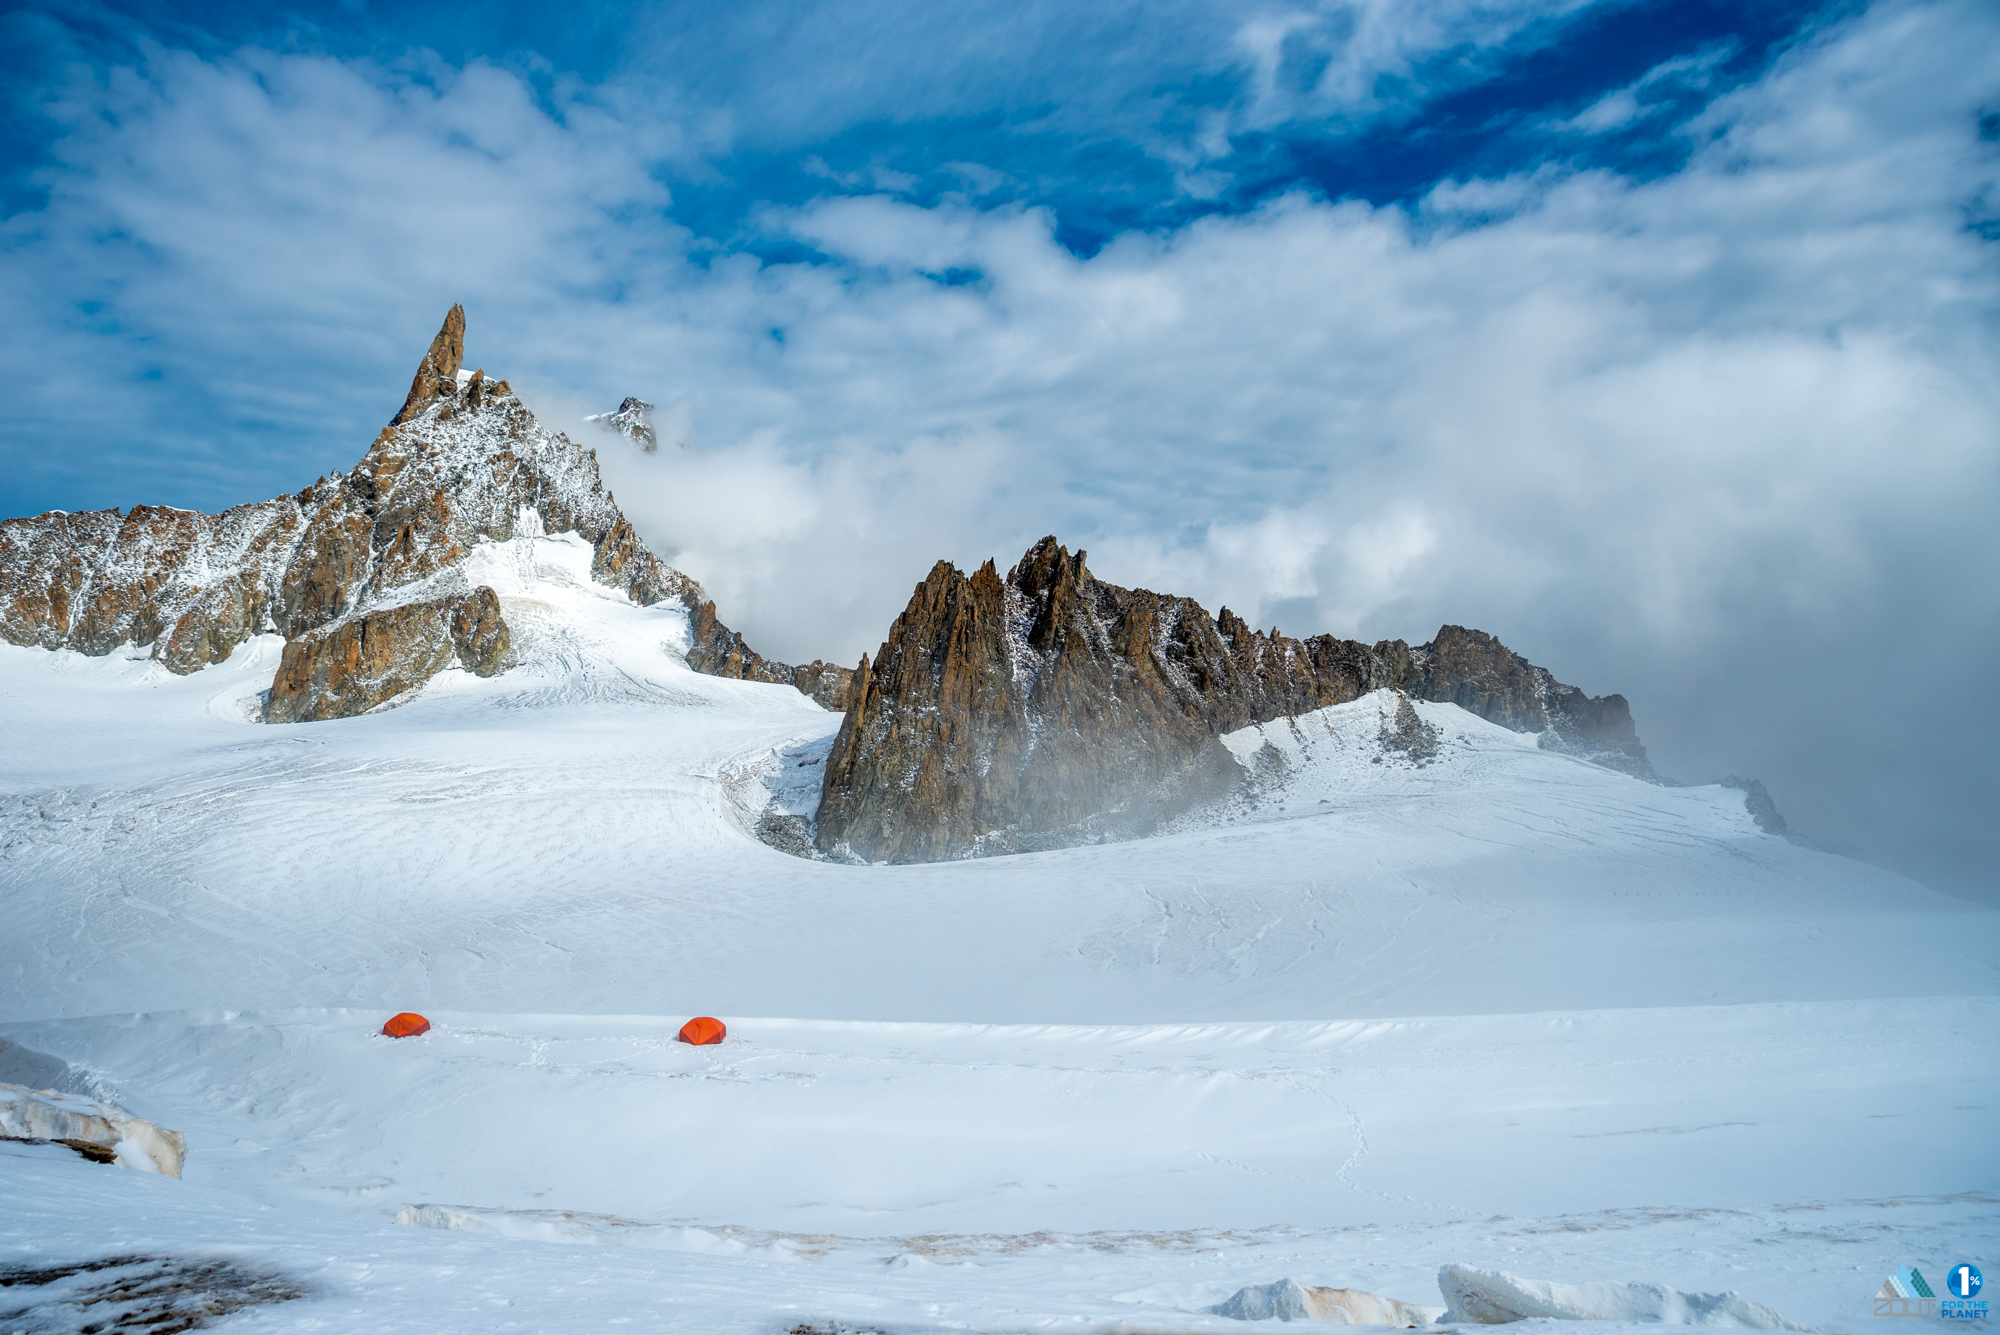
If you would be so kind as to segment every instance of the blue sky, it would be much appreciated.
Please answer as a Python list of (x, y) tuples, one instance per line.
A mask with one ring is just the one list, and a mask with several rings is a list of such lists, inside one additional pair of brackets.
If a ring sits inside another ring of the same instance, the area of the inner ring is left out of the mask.
[[(150, 311), (130, 296), (176, 262), (200, 210), (266, 209), (273, 228), (302, 213), (341, 236), (344, 263), (374, 269), (361, 222), (282, 185), (313, 172), (324, 150), (309, 139), (346, 116), (350, 152), (519, 165), (525, 190), (549, 156), (601, 159), (591, 237), (543, 235), (544, 245), (590, 247), (597, 272), (566, 277), (577, 298), (624, 308), (644, 302), (629, 266), (668, 260), (692, 272), (746, 256), (765, 266), (842, 267), (787, 221), (838, 197), (901, 201), (927, 210), (1038, 211), (1057, 245), (1086, 259), (1120, 236), (1170, 234), (1204, 218), (1242, 217), (1285, 197), (1361, 201), (1412, 215), (1439, 184), (1598, 171), (1639, 183), (1675, 173), (1714, 130), (1704, 113), (1857, 9), (1780, 0), (1652, 5), (1561, 0), (1355, 4), (749, 4), (737, 6), (345, 5), (313, 7), (60, 4), (19, 8), (0, 21), (11, 68), (4, 167), (8, 259), (35, 274), (22, 334), (53, 323), (133, 388), (175, 446), (109, 454), (34, 448), (62, 434), (75, 412), (57, 393), (30, 408), (0, 498), (9, 512), (129, 503), (130, 481), (144, 478), (152, 497), (209, 509), (290, 485), (304, 432), (319, 470), (344, 464), (369, 412), (225, 389), (202, 340), (177, 355), (175, 313)], [(371, 384), (406, 354), (387, 343), (315, 362)], [(190, 199), (190, 176), (256, 193), (256, 200)], [(229, 356), (278, 354), (292, 339), (262, 328)], [(977, 283), (976, 268), (936, 272), (945, 284)], [(287, 296), (269, 293), (271, 320), (283, 322)], [(468, 285), (439, 283), (429, 304)], [(330, 89), (336, 71), (361, 87)], [(382, 191), (380, 174), (352, 188)]]
[(470, 355), (563, 426), (634, 393), (658, 403), (669, 446), (651, 460), (604, 450), (605, 469), (648, 540), (704, 581), (756, 646), (779, 657), (852, 659), (875, 643), (931, 560), (1008, 559), (1046, 531), (1088, 548), (1105, 578), (1190, 594), (1292, 632), (1426, 639), (1442, 621), (1481, 626), (1593, 692), (1625, 692), (1664, 771), (1692, 780), (1755, 772), (1808, 832), (1971, 894), (1991, 889), (2000, 708), (1983, 669), (2000, 643), (1993, 510), (2000, 497), (2000, 16), (1989, 3), (1615, 4), (1570, 0), (1266, 3), (455, 6), (29, 5), (0, 19), (6, 69), (0, 340), (9, 372), (0, 512), (164, 502), (209, 510), (278, 493), (355, 462), (393, 408), (446, 306), (468, 305)]
[[(1677, 167), (1691, 148), (1680, 124), (1717, 96), (1761, 73), (1785, 46), (1842, 13), (1845, 7), (1783, 0), (1657, 4), (1412, 5), (1369, 17), (1359, 6), (753, 4), (740, 6), (349, 5), (302, 11), (243, 5), (34, 6), (9, 20), (14, 57), (33, 82), (17, 88), (5, 183), (12, 209), (46, 201), (51, 143), (68, 127), (41, 104), (69, 68), (142, 63), (156, 42), (219, 58), (244, 46), (368, 61), (424, 79), (480, 60), (515, 73), (554, 114), (576, 93), (609, 89), (690, 122), (709, 138), (686, 160), (652, 164), (674, 193), (673, 218), (722, 248), (776, 257), (754, 224), (760, 206), (882, 190), (928, 205), (950, 195), (1052, 208), (1062, 244), (1086, 255), (1120, 232), (1243, 210), (1295, 188), (1383, 203), (1412, 201), (1438, 181), (1553, 162), (1649, 175)], [(1660, 69), (1642, 117), (1582, 135), (1560, 124)], [(1347, 52), (1370, 24), (1382, 30), (1369, 50)]]

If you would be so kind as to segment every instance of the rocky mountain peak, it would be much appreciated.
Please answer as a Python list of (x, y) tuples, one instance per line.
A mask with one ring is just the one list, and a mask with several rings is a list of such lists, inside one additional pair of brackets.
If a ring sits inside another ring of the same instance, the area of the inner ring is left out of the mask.
[(542, 426), (505, 381), (462, 371), (465, 317), (454, 305), (420, 363), (407, 401), (354, 468), (289, 495), (212, 515), (155, 507), (9, 520), (0, 525), (0, 636), (11, 642), (103, 655), (122, 644), (145, 646), (170, 670), (186, 674), (223, 659), (249, 636), (272, 630), (287, 640), (267, 701), (267, 721), (289, 722), (348, 716), (398, 700), (453, 663), (487, 676), (511, 665), (511, 637), (496, 595), (466, 579), (465, 560), (480, 542), (510, 540), (524, 522), (536, 533), (576, 533), (593, 547), (591, 576), (643, 605), (676, 598), (690, 614), (689, 665), (701, 672), (795, 685), (831, 708), (843, 704), (848, 672), (821, 663), (802, 669), (762, 659), (720, 621), (699, 585), (649, 552), (602, 483), (594, 453)]
[(392, 422), (404, 422), (422, 411), (437, 398), (456, 391), (458, 373), (463, 362), (465, 319), (462, 305), (454, 303), (420, 364), (405, 403)]
[(658, 440), (650, 418), (655, 405), (629, 395), (621, 403), (618, 409), (612, 412), (588, 416), (585, 420), (622, 436), (636, 444), (649, 454), (657, 451)]
[[(1141, 833), (1239, 781), (1220, 734), (1395, 688), (1421, 700), (1448, 701), (1561, 749), (1647, 778), (1652, 775), (1622, 696), (1595, 698), (1562, 684), (1483, 633), (1447, 625), (1428, 646), (1389, 640), (1372, 645), (1321, 635), (1302, 640), (1254, 630), (1226, 607), (1212, 618), (1191, 599), (1110, 585), (1090, 574), (1083, 550), (1072, 554), (1051, 535), (1033, 545), (1003, 579), (990, 559), (969, 577), (944, 561), (934, 566), (871, 660), (864, 657), (828, 760), (814, 834), (819, 849), (875, 861), (912, 862), (1050, 847)], [(1414, 714), (1399, 713), (1394, 745), (1423, 759), (1429, 737)]]

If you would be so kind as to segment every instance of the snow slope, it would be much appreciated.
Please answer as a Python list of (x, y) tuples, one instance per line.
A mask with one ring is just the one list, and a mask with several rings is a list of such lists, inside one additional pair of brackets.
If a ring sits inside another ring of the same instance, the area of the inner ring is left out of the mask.
[(1142, 842), (955, 864), (864, 868), (797, 860), (747, 839), (782, 751), (809, 760), (839, 721), (791, 689), (710, 678), (685, 669), (683, 612), (639, 607), (588, 580), (587, 547), (568, 535), (488, 546), (475, 560), (477, 580), (494, 584), (529, 664), (490, 680), (448, 672), (402, 708), (363, 718), (279, 727), (243, 723), (278, 651), (275, 639), (248, 643), (226, 664), (180, 679), (142, 661), (6, 648), (0, 654), (0, 876), (8, 890), (0, 907), (0, 1016), (42, 1017), (143, 1009), (357, 1005), (558, 1012), (722, 1013), (858, 1019), (1095, 1023), (1322, 1018), (1991, 993), (2000, 989), (2000, 916), (1857, 863), (1804, 850), (1757, 831), (1735, 790), (1657, 788), (1557, 754), (1445, 704), (1418, 707), (1448, 734), (1440, 764), (1368, 763), (1381, 702), (1369, 698), (1262, 732), (1291, 768), (1230, 822)]
[[(1251, 795), (1152, 840), (958, 864), (859, 868), (784, 856), (748, 834), (773, 792), (796, 803), (839, 720), (794, 691), (689, 672), (683, 612), (640, 608), (588, 580), (589, 547), (571, 537), (523, 536), (479, 551), (475, 580), (495, 586), (525, 665), (491, 680), (451, 671), (393, 712), (283, 728), (248, 723), (278, 644), (255, 640), (225, 664), (179, 679), (140, 659), (0, 650), (0, 1035), (70, 1064), (65, 1084), (186, 1134), (185, 1182), (160, 1182), (22, 1149), (0, 1151), (0, 1252), (32, 1257), (219, 1248), (300, 1277), (310, 1296), (230, 1318), (243, 1329), (555, 1329), (629, 1321), (676, 1329), (767, 1331), (803, 1321), (1022, 1329), (1054, 1323), (1239, 1330), (1196, 1309), (1281, 1275), (1437, 1305), (1436, 1267), (1449, 1261), (1564, 1282), (1620, 1279), (1747, 1296), (1823, 1329), (1860, 1329), (1884, 1273), (1994, 1256), (2000, 914), (1759, 832), (1732, 789), (1656, 787), (1553, 753), (1447, 705), (1416, 706), (1440, 732), (1439, 759), (1421, 767), (1378, 746), (1387, 701), (1377, 696), (1226, 739), (1256, 778)], [(694, 1012), (724, 1016), (732, 1038), (707, 1050), (671, 1042)], [(427, 1012), (433, 1033), (397, 1043), (372, 1034), (389, 1012)]]
[(695, 1049), (672, 1040), (680, 1018), (431, 1013), (435, 1029), (420, 1040), (381, 1039), (375, 1012), (182, 1013), (6, 1026), (19, 1044), (64, 1055), (93, 1089), (190, 1136), (186, 1176), (272, 1197), (586, 1212), (657, 1223), (735, 1225), (779, 1234), (861, 1236), (1362, 1226), (1581, 1213), (1603, 1208), (1745, 1209), (1785, 1199), (1803, 1182), (1835, 1199), (1948, 1194), (1965, 1186), (1966, 1147), (1982, 1138), (2000, 1075), (1989, 1069), (1949, 1080), (1950, 1065), (1907, 1058), (1911, 1031), (1948, 1054), (1981, 1050), (2000, 1015), (1995, 999), (1626, 1010), (1388, 1021), (1144, 1026), (977, 1026), (736, 1019), (724, 1045)]
[(637, 1320), (668, 1330), (769, 1332), (805, 1323), (867, 1329), (1231, 1329), (1197, 1314), (1245, 1284), (1289, 1276), (1436, 1305), (1438, 1266), (1452, 1262), (1568, 1281), (1635, 1280), (1702, 1292), (1736, 1291), (1822, 1330), (1863, 1330), (1880, 1277), (1899, 1266), (1990, 1259), (2000, 1216), (1990, 1185), (1993, 1000), (1963, 999), (1284, 1025), (1005, 1027), (739, 1020), (721, 1048), (676, 1046), (667, 1018), (453, 1015), (416, 1041), (371, 1037), (379, 1013), (179, 1014), (7, 1025), (11, 1036), (72, 1057), (78, 1082), (114, 1084), (137, 1110), (189, 1129), (185, 1191), (162, 1195), (156, 1177), (0, 1155), (0, 1249), (19, 1257), (220, 1252), (271, 1265), (313, 1287), (309, 1302), (265, 1315), (272, 1329), (558, 1330)]

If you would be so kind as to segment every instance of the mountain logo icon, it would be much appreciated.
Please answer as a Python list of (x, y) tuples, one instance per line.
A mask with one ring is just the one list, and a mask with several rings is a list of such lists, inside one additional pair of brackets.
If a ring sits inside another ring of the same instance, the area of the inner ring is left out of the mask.
[(1914, 1267), (1906, 1266), (1887, 1279), (1876, 1296), (1880, 1298), (1917, 1299), (1934, 1299), (1935, 1295), (1920, 1272)]

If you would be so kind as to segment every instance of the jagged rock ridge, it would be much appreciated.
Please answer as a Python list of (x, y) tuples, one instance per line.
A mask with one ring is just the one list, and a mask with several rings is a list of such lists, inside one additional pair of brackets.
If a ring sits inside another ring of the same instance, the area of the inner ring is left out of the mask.
[(814, 837), (819, 850), (874, 861), (912, 862), (1041, 848), (1138, 833), (1237, 782), (1241, 774), (1218, 739), (1222, 733), (1394, 688), (1420, 699), (1451, 702), (1514, 730), (1540, 734), (1542, 743), (1643, 777), (1653, 776), (1622, 696), (1588, 697), (1479, 632), (1448, 625), (1426, 646), (1388, 640), (1370, 646), (1325, 635), (1299, 640), (1251, 629), (1225, 607), (1213, 618), (1190, 599), (1109, 585), (1089, 574), (1081, 550), (1072, 555), (1051, 536), (1033, 546), (1003, 580), (991, 559), (970, 576), (941, 561), (916, 591), (872, 661), (864, 656), (850, 686), (845, 718), (828, 757)]
[(164, 507), (46, 515), (0, 522), (0, 637), (12, 643), (102, 655), (125, 643), (152, 647), (153, 656), (175, 673), (188, 673), (221, 660), (251, 635), (274, 631), (288, 638), (265, 709), (268, 721), (287, 722), (349, 716), (395, 700), (454, 662), (486, 676), (509, 665), (510, 637), (493, 590), (471, 586), (461, 567), (477, 542), (510, 540), (525, 519), (548, 533), (575, 532), (593, 546), (592, 576), (644, 605), (677, 598), (691, 614), (690, 667), (716, 675), (795, 685), (830, 709), (842, 707), (848, 672), (819, 663), (800, 669), (762, 659), (719, 619), (697, 583), (660, 561), (642, 543), (602, 483), (594, 453), (543, 427), (504, 381), (463, 369), (463, 308), (454, 306), (421, 362), (404, 405), (351, 472), (321, 479), (298, 493), (209, 515)]

